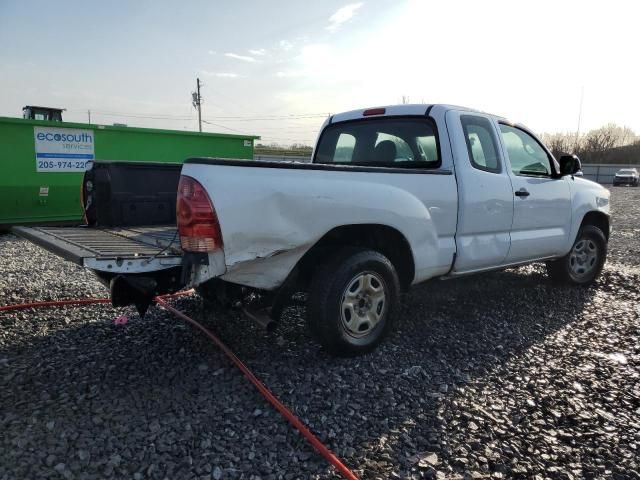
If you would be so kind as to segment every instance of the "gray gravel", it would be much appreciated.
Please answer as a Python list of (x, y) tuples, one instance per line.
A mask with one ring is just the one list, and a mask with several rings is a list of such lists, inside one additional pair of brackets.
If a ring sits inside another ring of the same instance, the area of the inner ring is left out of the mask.
[[(323, 353), (309, 337), (304, 325), (304, 307), (291, 308), (277, 333), (267, 334), (236, 313), (213, 312), (196, 297), (176, 301), (177, 306), (213, 328), (276, 394), (363, 478), (639, 478), (640, 416), (640, 189), (614, 188), (612, 199), (615, 213), (609, 264), (595, 288), (583, 289), (553, 286), (538, 265), (456, 281), (434, 282), (415, 288), (408, 296), (396, 331), (376, 352), (360, 358), (338, 360)], [(335, 473), (202, 335), (154, 307), (143, 321), (130, 309), (118, 310), (105, 305), (24, 311), (0, 315), (0, 479), (28, 478), (247, 479), (338, 478)], [(105, 295), (105, 290), (89, 273), (10, 235), (0, 237), (0, 304), (37, 300)], [(131, 317), (127, 325), (115, 326), (112, 319), (124, 313)]]

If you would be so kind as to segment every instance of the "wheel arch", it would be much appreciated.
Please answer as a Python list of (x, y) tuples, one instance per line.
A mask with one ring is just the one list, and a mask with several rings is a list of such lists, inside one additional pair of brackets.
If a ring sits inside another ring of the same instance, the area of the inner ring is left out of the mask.
[(296, 276), (296, 282), (307, 285), (317, 265), (328, 260), (328, 257), (342, 247), (359, 247), (372, 249), (387, 257), (394, 266), (398, 275), (402, 289), (407, 290), (415, 276), (415, 264), (410, 244), (405, 236), (395, 228), (380, 224), (353, 224), (335, 227), (320, 238), (305, 254), (298, 262), (292, 273)]
[(609, 240), (610, 228), (610, 219), (608, 215), (600, 211), (588, 211), (584, 216), (581, 223), (580, 228), (586, 225), (592, 225), (600, 229), (604, 234), (607, 241)]

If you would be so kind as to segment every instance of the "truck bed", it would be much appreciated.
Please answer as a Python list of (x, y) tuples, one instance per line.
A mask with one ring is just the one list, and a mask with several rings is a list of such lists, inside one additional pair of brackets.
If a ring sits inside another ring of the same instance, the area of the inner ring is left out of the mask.
[(73, 227), (13, 227), (14, 232), (53, 253), (79, 265), (103, 272), (124, 273), (139, 273), (159, 270), (180, 265), (182, 256), (176, 226), (140, 226), (121, 228)]

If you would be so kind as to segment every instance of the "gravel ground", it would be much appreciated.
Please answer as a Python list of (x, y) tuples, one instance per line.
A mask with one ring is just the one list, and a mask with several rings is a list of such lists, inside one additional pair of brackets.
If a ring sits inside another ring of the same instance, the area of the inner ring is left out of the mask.
[[(376, 352), (360, 358), (340, 359), (329, 357), (310, 339), (304, 325), (304, 307), (291, 308), (276, 334), (267, 334), (236, 313), (210, 312), (196, 296), (175, 301), (177, 306), (209, 326), (362, 478), (640, 478), (640, 291), (640, 189), (613, 188), (614, 225), (609, 261), (602, 277), (592, 289), (552, 286), (538, 265), (454, 281), (426, 283), (409, 293), (395, 332)], [(155, 307), (143, 321), (131, 310), (101, 305), (0, 313), (0, 479), (28, 478), (247, 479), (339, 478), (335, 473), (202, 335)], [(11, 235), (0, 237), (0, 304), (49, 299), (103, 296), (106, 290), (87, 272)], [(124, 312), (131, 316), (127, 325), (114, 325), (113, 319)]]

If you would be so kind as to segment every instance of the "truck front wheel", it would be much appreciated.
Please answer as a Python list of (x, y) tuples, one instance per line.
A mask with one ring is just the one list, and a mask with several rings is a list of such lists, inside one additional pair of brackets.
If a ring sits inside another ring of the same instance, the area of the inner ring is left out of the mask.
[(577, 237), (571, 250), (566, 256), (554, 261), (547, 262), (547, 271), (552, 280), (565, 283), (570, 283), (580, 285), (587, 285), (593, 282), (601, 272), (605, 263), (607, 251), (607, 241), (603, 232), (597, 227), (593, 225), (585, 225), (579, 231)]
[(375, 251), (350, 248), (341, 251), (331, 260), (317, 270), (311, 282), (307, 308), (308, 322), (310, 329), (319, 342), (331, 353), (342, 356), (358, 355), (373, 350), (389, 331), (398, 306), (400, 291), (398, 276), (392, 263), (383, 255)]

